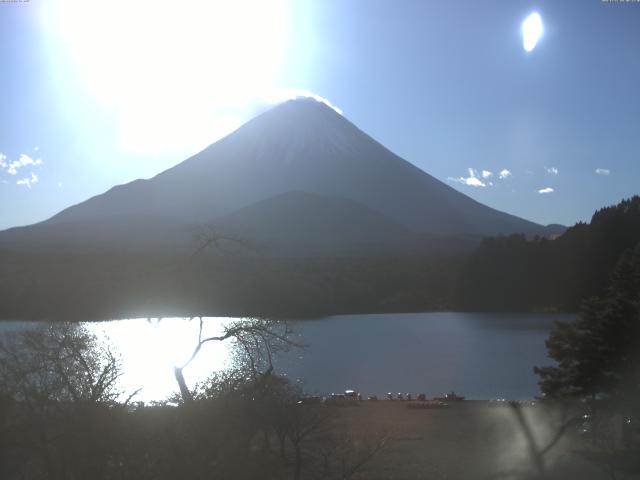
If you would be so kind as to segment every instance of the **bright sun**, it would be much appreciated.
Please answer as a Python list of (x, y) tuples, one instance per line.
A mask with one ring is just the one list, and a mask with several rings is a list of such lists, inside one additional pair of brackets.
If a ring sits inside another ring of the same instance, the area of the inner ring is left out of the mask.
[(270, 95), (278, 79), (286, 53), (289, 22), (286, 0), (252, 0), (210, 1), (188, 0), (160, 2), (156, 0), (89, 2), (85, 0), (67, 0), (53, 3), (47, 17), (54, 25), (63, 51), (58, 54), (69, 59), (70, 74), (78, 77), (82, 83), (116, 118), (121, 143), (125, 149), (152, 152), (169, 149), (200, 148), (215, 140), (213, 132), (230, 131), (242, 122), (238, 110), (251, 108), (250, 101)]
[(543, 31), (543, 25), (541, 17), (538, 13), (534, 12), (529, 15), (522, 24), (523, 48), (528, 52), (533, 51), (542, 35)]

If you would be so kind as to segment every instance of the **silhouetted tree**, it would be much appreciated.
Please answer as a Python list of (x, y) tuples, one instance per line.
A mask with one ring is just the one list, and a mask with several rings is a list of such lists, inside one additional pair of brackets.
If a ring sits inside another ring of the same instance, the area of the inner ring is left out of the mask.
[(112, 408), (120, 395), (115, 383), (120, 375), (120, 365), (116, 356), (94, 336), (79, 324), (62, 323), (6, 333), (0, 341), (0, 394), (3, 410), (0, 437), (16, 465), (6, 467), (38, 478), (43, 475), (47, 478), (99, 478), (116, 446), (112, 433)]
[(584, 299), (605, 295), (607, 281), (623, 252), (634, 247), (640, 240), (640, 196), (635, 196), (616, 205), (596, 211), (589, 224), (578, 223), (556, 239), (536, 238), (528, 239), (521, 235), (500, 236), (483, 240), (479, 247), (466, 258), (459, 272), (453, 295), (453, 304), (467, 310), (553, 310), (578, 311)]
[(625, 252), (620, 259), (611, 277), (610, 284), (604, 296), (588, 300), (584, 304), (579, 317), (575, 322), (557, 322), (547, 341), (548, 354), (558, 362), (557, 366), (534, 368), (539, 377), (542, 391), (550, 397), (595, 397), (599, 395), (616, 396), (622, 398), (632, 395), (636, 397), (640, 383), (640, 357), (637, 352), (640, 345), (640, 242), (634, 250)]
[(174, 368), (175, 377), (178, 384), (182, 401), (189, 404), (193, 399), (193, 393), (188, 387), (183, 373), (184, 369), (190, 365), (204, 346), (211, 342), (220, 342), (228, 340), (234, 343), (238, 355), (236, 359), (245, 363), (252, 378), (256, 379), (261, 375), (273, 372), (273, 356), (275, 352), (294, 346), (300, 346), (291, 337), (291, 331), (289, 326), (286, 322), (274, 321), (262, 319), (240, 319), (227, 324), (220, 335), (210, 336), (203, 336), (204, 319), (200, 317), (198, 338), (192, 353), (186, 362)]
[[(579, 453), (606, 471), (610, 478), (617, 478), (617, 473), (625, 469), (637, 473), (638, 465), (628, 459), (638, 458), (638, 444), (633, 441), (631, 428), (635, 430), (639, 412), (640, 387), (640, 241), (634, 249), (625, 251), (617, 262), (604, 295), (590, 299), (584, 303), (577, 321), (556, 323), (547, 341), (548, 354), (557, 361), (557, 366), (533, 368), (540, 377), (540, 388), (551, 399), (578, 399), (588, 401), (580, 407), (589, 409), (588, 421), (592, 447)], [(583, 410), (577, 418), (582, 419)]]

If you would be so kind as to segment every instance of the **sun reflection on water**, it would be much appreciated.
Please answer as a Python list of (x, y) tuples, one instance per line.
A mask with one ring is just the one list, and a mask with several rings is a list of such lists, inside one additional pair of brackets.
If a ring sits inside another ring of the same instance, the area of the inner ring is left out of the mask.
[[(137, 390), (142, 389), (132, 400), (146, 402), (165, 399), (178, 390), (174, 375), (174, 367), (183, 365), (192, 354), (198, 340), (199, 323), (197, 319), (175, 318), (151, 319), (129, 319), (85, 324), (86, 328), (107, 343), (121, 358), (123, 369), (120, 386), (125, 397)], [(192, 388), (197, 382), (205, 379), (214, 372), (230, 366), (231, 362), (230, 341), (207, 343), (184, 371), (187, 381)], [(237, 319), (221, 317), (208, 317), (204, 319), (203, 336), (219, 335), (227, 324)]]

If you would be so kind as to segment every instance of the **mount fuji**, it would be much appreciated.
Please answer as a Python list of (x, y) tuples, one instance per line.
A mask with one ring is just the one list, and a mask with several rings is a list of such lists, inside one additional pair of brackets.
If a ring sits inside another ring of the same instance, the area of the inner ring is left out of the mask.
[(477, 238), (499, 234), (547, 235), (557, 233), (560, 227), (540, 225), (486, 206), (455, 190), (387, 149), (324, 103), (309, 98), (300, 98), (280, 104), (251, 120), (232, 133), (195, 155), (150, 179), (138, 180), (119, 186), (62, 211), (44, 222), (0, 232), (0, 246), (8, 249), (69, 250), (103, 249), (119, 251), (147, 249), (180, 250), (191, 248), (194, 229), (199, 225), (212, 225), (221, 231), (247, 238), (267, 251), (313, 255), (352, 254), (378, 252), (396, 253), (408, 247), (414, 248), (435, 238)]

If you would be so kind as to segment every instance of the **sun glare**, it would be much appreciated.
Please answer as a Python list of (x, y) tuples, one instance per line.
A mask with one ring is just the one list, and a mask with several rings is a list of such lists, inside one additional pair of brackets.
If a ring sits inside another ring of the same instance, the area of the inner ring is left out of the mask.
[(238, 126), (246, 119), (242, 110), (250, 111), (252, 102), (264, 97), (275, 87), (286, 53), (289, 22), (286, 0), (257, 0), (160, 2), (144, 0), (132, 2), (87, 2), (83, 0), (66, 0), (53, 5), (47, 15), (64, 51), (57, 54), (62, 58), (68, 55), (72, 71), (67, 74), (78, 76), (82, 83), (117, 119), (119, 138), (125, 149), (152, 153), (169, 149), (198, 149)]
[[(153, 319), (146, 321), (142, 319), (124, 320), (85, 324), (90, 331), (106, 341), (120, 358), (126, 368), (119, 384), (125, 397), (140, 388), (141, 390), (134, 400), (149, 401), (163, 399), (178, 390), (173, 372), (174, 366), (182, 366), (190, 357), (197, 343), (199, 324), (196, 320), (190, 320), (182, 318), (166, 318), (161, 320)], [(212, 373), (227, 367), (231, 364), (229, 341), (208, 343), (183, 373), (192, 384), (204, 380)], [(226, 318), (206, 318), (203, 336), (220, 335), (224, 325), (232, 320)]]
[(530, 52), (534, 50), (543, 33), (543, 25), (541, 17), (537, 12), (534, 12), (529, 15), (522, 24), (523, 46), (526, 52)]

